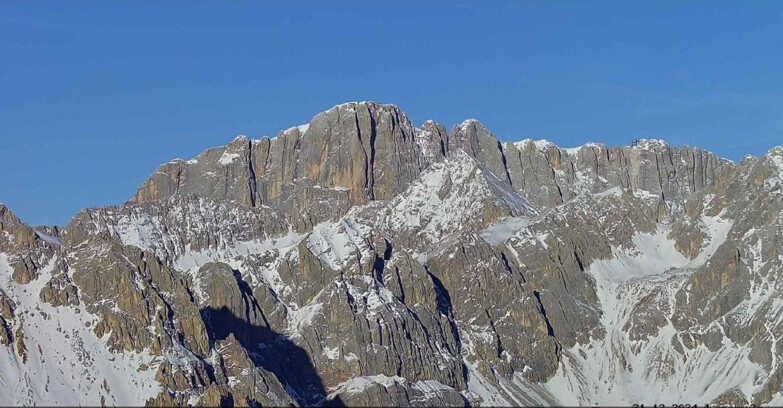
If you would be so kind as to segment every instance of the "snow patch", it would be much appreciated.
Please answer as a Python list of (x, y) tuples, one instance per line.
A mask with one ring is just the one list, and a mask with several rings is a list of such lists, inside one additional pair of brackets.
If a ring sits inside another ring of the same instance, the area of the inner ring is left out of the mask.
[(529, 138), (527, 138), (513, 143), (514, 146), (521, 150), (531, 142), (538, 151), (545, 150), (551, 147), (558, 147), (555, 144), (545, 139), (534, 140)]
[(341, 394), (348, 394), (348, 395), (361, 393), (370, 386), (378, 384), (388, 388), (393, 386), (396, 384), (394, 383), (403, 384), (407, 381), (399, 376), (394, 376), (390, 377), (382, 374), (377, 375), (356, 377), (342, 383), (330, 389), (330, 396)]
[(425, 380), (409, 383), (405, 378), (398, 376), (388, 376), (380, 373), (376, 375), (356, 377), (341, 383), (334, 387), (330, 388), (330, 399), (340, 394), (352, 395), (362, 393), (369, 387), (379, 385), (387, 389), (396, 385), (403, 386), (407, 385), (423, 394), (424, 400), (419, 402), (432, 403), (431, 398), (436, 398), (445, 392), (455, 392), (453, 388), (434, 380)]
[(646, 150), (652, 150), (656, 149), (669, 147), (668, 143), (661, 139), (638, 139), (632, 147), (635, 149)]
[(602, 281), (615, 283), (619, 283), (642, 277), (660, 275), (672, 269), (686, 266), (690, 260), (676, 250), (674, 241), (668, 238), (666, 229), (660, 228), (655, 234), (638, 234), (633, 239), (634, 249), (614, 249), (613, 258), (604, 260), (595, 260), (591, 266), (591, 273)]
[(582, 149), (589, 148), (595, 148), (600, 149), (604, 147), (604, 145), (597, 143), (593, 142), (589, 142), (579, 146), (571, 148), (563, 148), (561, 149), (569, 155), (574, 156), (576, 156)]
[(557, 147), (555, 144), (545, 139), (540, 139), (542, 140), (537, 140), (533, 141), (534, 144), (538, 150), (545, 150), (549, 148), (550, 147)]
[(370, 256), (369, 245), (363, 236), (368, 228), (358, 223), (351, 218), (346, 217), (337, 222), (323, 222), (315, 226), (307, 239), (307, 248), (332, 270), (340, 270), (348, 265), (351, 260), (359, 260), (364, 256)]
[(323, 306), (323, 302), (314, 302), (297, 310), (291, 312), (289, 316), (290, 319), (288, 325), (289, 331), (293, 333), (298, 333), (302, 327), (311, 325), (313, 320), (318, 314), (322, 313)]
[(59, 238), (49, 234), (42, 232), (38, 230), (34, 230), (35, 233), (39, 238), (48, 243), (56, 246), (60, 246), (62, 243), (62, 238)]
[(236, 153), (229, 153), (228, 151), (224, 151), (219, 160), (218, 161), (221, 165), (225, 166), (229, 165), (235, 161), (236, 159), (240, 158), (240, 155)]
[(613, 197), (618, 198), (622, 196), (623, 191), (622, 187), (618, 186), (615, 186), (594, 194), (592, 195), (595, 197), (601, 198), (608, 197)]
[[(298, 244), (303, 238), (303, 234), (289, 231), (286, 235), (268, 238), (264, 240), (242, 241), (236, 241), (228, 243), (219, 250), (210, 248), (197, 251), (189, 249), (191, 244), (187, 244), (184, 252), (174, 260), (173, 267), (178, 270), (187, 271), (192, 277), (194, 281), (194, 290), (199, 299), (205, 299), (205, 295), (201, 288), (201, 282), (198, 275), (199, 269), (205, 264), (211, 262), (225, 262), (235, 269), (253, 272), (247, 268), (243, 267), (241, 260), (244, 256), (276, 252), (275, 256), (266, 264), (260, 265), (258, 269), (264, 282), (278, 294), (287, 295), (290, 290), (282, 280), (277, 270), (285, 256), (291, 251), (295, 251)], [(252, 279), (256, 278), (255, 274), (249, 273)]]
[(506, 241), (521, 229), (529, 225), (532, 220), (528, 217), (511, 217), (494, 224), (482, 231), (480, 235), (483, 239), (491, 245), (496, 245)]
[(766, 156), (778, 170), (778, 177), (783, 181), (783, 146), (778, 146), (773, 148), (768, 152)]
[(324, 356), (331, 360), (337, 360), (339, 357), (339, 349), (336, 347), (332, 348), (328, 347), (324, 347), (323, 352)]

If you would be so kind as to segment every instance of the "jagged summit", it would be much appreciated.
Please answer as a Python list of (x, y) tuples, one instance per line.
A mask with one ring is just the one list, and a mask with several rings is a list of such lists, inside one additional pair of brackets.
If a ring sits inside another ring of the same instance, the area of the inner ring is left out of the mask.
[[(400, 118), (400, 124), (408, 128), (413, 128), (417, 139), (421, 139), (422, 135), (429, 135), (436, 127), (444, 127), (439, 123), (429, 118), (418, 128), (412, 126), (406, 113), (397, 105), (370, 101), (340, 103), (315, 115), (310, 122), (288, 128), (279, 132), (277, 136), (271, 138), (266, 136), (260, 139), (252, 140), (253, 144), (261, 144), (264, 139), (275, 140), (280, 136), (286, 136), (290, 139), (297, 139), (303, 137), (308, 131), (313, 121), (320, 117), (319, 124), (329, 123), (327, 117), (339, 119), (341, 115), (356, 116), (357, 109), (371, 112), (370, 117), (382, 113)], [(607, 149), (604, 143), (588, 142), (573, 148), (563, 148), (552, 142), (544, 139), (535, 140), (530, 138), (517, 141), (508, 142), (502, 141), (492, 134), (479, 119), (471, 118), (453, 126), (451, 132), (440, 132), (444, 143), (448, 143), (448, 139), (456, 134), (464, 134), (468, 127), (474, 127), (481, 137), (490, 139), (489, 143), (498, 142), (503, 145), (511, 144), (520, 149), (530, 143), (540, 150), (545, 150), (550, 148), (572, 154), (586, 148), (593, 149)], [(634, 139), (629, 141), (627, 147), (632, 147), (638, 150), (675, 149), (662, 139)], [(248, 142), (248, 137), (243, 135), (238, 135), (229, 143), (234, 143), (239, 141)], [(318, 133), (317, 137), (321, 138), (326, 134), (322, 131), (313, 133)], [(445, 156), (445, 151), (449, 146), (444, 146), (441, 156)], [(193, 164), (199, 157), (187, 161)], [(174, 159), (171, 163), (185, 160), (179, 159)], [(449, 145), (458, 144), (460, 142), (453, 142)], [(387, 136), (384, 132), (379, 136)], [(427, 149), (420, 144), (420, 148)]]
[(665, 141), (661, 139), (645, 139), (635, 139), (631, 141), (631, 146), (639, 149), (643, 149), (662, 148), (669, 147), (669, 144)]
[(485, 128), (485, 127), (481, 121), (477, 119), (473, 118), (470, 118), (465, 120), (459, 124), (454, 126), (463, 129), (469, 126), (481, 126), (479, 127)]
[[(16, 216), (12, 210), (7, 207), (4, 203), (0, 203), (0, 222), (6, 222), (19, 223), (20, 219)], [(0, 229), (2, 229), (2, 225), (0, 225)]]
[[(469, 119), (447, 131), (444, 125), (428, 120), (419, 128), (413, 126), (405, 113), (395, 105), (364, 101), (341, 104), (315, 115), (309, 123), (284, 130), (276, 138), (251, 141), (240, 137), (225, 146), (210, 149), (191, 160), (166, 163), (139, 188), (132, 202), (141, 202), (179, 195), (195, 194), (213, 199), (229, 199), (248, 206), (271, 206), (300, 219), (294, 223), (305, 228), (343, 212), (352, 206), (374, 200), (391, 198), (400, 193), (428, 167), (461, 150), (474, 158), (527, 200), (541, 208), (549, 208), (567, 201), (580, 194), (600, 191), (616, 186), (642, 190), (662, 197), (664, 208), (676, 197), (710, 185), (717, 170), (730, 164), (710, 153), (689, 147), (673, 148), (659, 140), (638, 140), (628, 147), (607, 147), (603, 144), (589, 143), (577, 148), (565, 149), (545, 140), (501, 141), (477, 119)], [(294, 211), (325, 200), (331, 200), (334, 210)]]

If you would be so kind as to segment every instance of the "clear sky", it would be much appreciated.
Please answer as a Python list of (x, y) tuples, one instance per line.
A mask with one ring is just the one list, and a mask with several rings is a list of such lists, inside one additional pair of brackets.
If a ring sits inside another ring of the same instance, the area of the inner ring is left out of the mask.
[(20, 2), (0, 1), (0, 200), (31, 224), (65, 224), (80, 208), (123, 203), (159, 164), (176, 157), (191, 158), (207, 147), (224, 144), (240, 133), (256, 138), (305, 122), (320, 111), (345, 101), (366, 100), (397, 104), (418, 124), (429, 118), (451, 125), (468, 118), (478, 118), (501, 139), (545, 138), (568, 148), (593, 140), (622, 146), (634, 138), (662, 138), (676, 145), (697, 145), (737, 161), (747, 154), (759, 155), (783, 141), (783, 1), (739, 2), (445, 2), (207, 2)]

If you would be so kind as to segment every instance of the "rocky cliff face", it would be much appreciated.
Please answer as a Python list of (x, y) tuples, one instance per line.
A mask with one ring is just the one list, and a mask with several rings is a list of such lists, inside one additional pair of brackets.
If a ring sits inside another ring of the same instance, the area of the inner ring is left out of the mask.
[(364, 204), (372, 200), (385, 200), (395, 196), (420, 175), (430, 162), (443, 158), (443, 153), (438, 151), (433, 155), (426, 155), (437, 141), (428, 141), (424, 151), (419, 145), (413, 125), (405, 114), (394, 106), (371, 103), (350, 103), (337, 106), (314, 117), (309, 124), (287, 129), (272, 139), (252, 140), (240, 135), (228, 145), (207, 150), (193, 160), (167, 162), (140, 187), (131, 203), (138, 203), (180, 195), (194, 194), (216, 200), (230, 200), (242, 206), (274, 208), (286, 217), (297, 229), (305, 230), (322, 221), (337, 218), (353, 206)]
[(612, 405), (679, 402), (781, 404), (783, 346), (776, 342), (783, 332), (783, 298), (779, 285), (783, 271), (783, 149), (734, 163), (693, 147), (674, 148), (661, 141), (642, 141), (626, 148), (591, 143), (568, 150), (545, 141), (501, 142), (479, 122), (471, 119), (448, 130), (432, 120), (416, 128), (396, 106), (364, 102), (340, 105), (315, 116), (310, 123), (258, 141), (239, 136), (225, 146), (208, 149), (192, 160), (162, 164), (125, 205), (81, 210), (64, 229), (29, 226), (0, 205), (0, 378), (13, 392), (0, 394), (0, 404), (245, 405)]

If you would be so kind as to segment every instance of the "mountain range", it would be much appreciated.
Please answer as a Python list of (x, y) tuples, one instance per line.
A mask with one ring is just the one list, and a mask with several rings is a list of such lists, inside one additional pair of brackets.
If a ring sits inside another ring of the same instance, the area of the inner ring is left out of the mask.
[(783, 146), (735, 163), (693, 146), (674, 147), (660, 140), (633, 140), (628, 147), (590, 143), (567, 149), (543, 140), (501, 141), (477, 120), (469, 119), (451, 128), (430, 120), (417, 128), (396, 105), (353, 101), (317, 114), (310, 122), (255, 141), (242, 136), (190, 159), (164, 162), (123, 205), (83, 209), (65, 226), (30, 226), (0, 204), (0, 386), (0, 405), (388, 406), (609, 405), (652, 404), (783, 404), (783, 238)]

